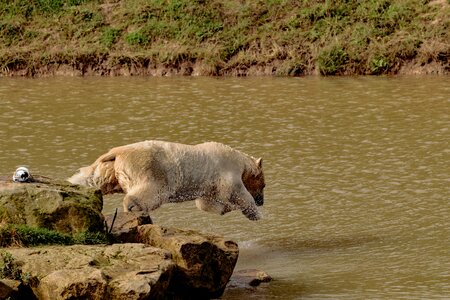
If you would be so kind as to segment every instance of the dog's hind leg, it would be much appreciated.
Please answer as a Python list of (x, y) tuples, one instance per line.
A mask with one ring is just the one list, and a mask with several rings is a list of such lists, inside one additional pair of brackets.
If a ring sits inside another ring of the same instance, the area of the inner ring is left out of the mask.
[(216, 199), (205, 197), (201, 197), (203, 198), (197, 198), (195, 201), (197, 208), (204, 211), (218, 214), (223, 215), (233, 210), (229, 203), (224, 202)]

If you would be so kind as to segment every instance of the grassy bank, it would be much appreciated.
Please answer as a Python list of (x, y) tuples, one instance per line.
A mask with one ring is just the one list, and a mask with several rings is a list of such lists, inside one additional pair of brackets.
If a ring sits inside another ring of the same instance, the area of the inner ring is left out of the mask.
[(422, 0), (314, 1), (280, 0), (253, 1), (239, 0), (124, 0), (0, 0), (0, 75), (88, 74), (115, 75), (137, 74), (230, 75), (258, 75), (263, 74), (296, 76), (311, 74), (336, 75), (359, 74), (387, 74), (425, 72), (446, 74), (450, 73), (450, 0)]

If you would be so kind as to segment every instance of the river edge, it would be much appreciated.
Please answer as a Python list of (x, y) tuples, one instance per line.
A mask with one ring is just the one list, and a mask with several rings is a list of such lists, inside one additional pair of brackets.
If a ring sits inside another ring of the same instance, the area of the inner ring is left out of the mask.
[[(44, 65), (37, 64), (33, 65), (18, 63), (10, 68), (5, 68), (0, 71), (0, 77), (37, 77), (70, 76), (74, 77), (79, 76), (101, 76), (108, 77), (131, 76), (149, 76), (153, 77), (176, 76), (246, 77), (270, 76), (291, 77), (314, 76), (328, 76), (320, 74), (319, 68), (315, 66), (307, 66), (297, 72), (286, 72), (286, 62), (279, 60), (266, 64), (254, 64), (234, 66), (223, 66), (211, 65), (203, 61), (186, 61), (170, 64), (157, 64), (152, 62), (150, 58), (140, 57), (122, 59), (127, 63), (112, 65), (110, 61), (117, 61), (116, 58), (112, 58), (107, 56), (100, 56), (87, 59), (76, 59), (69, 63), (65, 62), (56, 62)], [(404, 63), (393, 71), (387, 74), (381, 74), (375, 76), (416, 75), (434, 75), (445, 76), (450, 75), (450, 63), (446, 63), (435, 61), (425, 64), (413, 60)], [(372, 75), (356, 72), (354, 73), (344, 73), (336, 76), (357, 76)]]

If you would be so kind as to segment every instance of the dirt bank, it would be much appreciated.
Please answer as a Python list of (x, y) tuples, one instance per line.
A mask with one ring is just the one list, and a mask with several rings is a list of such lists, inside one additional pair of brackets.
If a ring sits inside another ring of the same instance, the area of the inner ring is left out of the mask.
[(8, 1), (0, 3), (0, 76), (100, 75), (105, 76), (140, 75), (162, 76), (175, 75), (234, 76), (270, 75), (285, 76), (297, 76), (317, 74), (328, 75), (432, 74), (450, 74), (450, 5), (448, 1), (402, 0), (363, 2), (334, 1), (322, 3), (288, 0), (259, 1), (219, 0), (210, 1), (172, 0), (168, 1), (56, 0), (45, 1)]

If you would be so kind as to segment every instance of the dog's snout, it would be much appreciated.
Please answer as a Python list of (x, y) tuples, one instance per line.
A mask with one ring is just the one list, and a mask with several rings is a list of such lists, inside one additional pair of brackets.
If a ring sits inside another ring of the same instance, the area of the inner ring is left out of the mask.
[(263, 195), (257, 195), (255, 198), (255, 204), (258, 206), (262, 206), (264, 203), (264, 199)]

